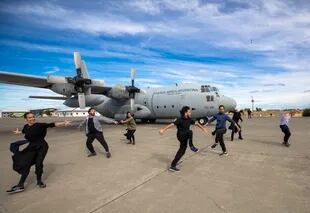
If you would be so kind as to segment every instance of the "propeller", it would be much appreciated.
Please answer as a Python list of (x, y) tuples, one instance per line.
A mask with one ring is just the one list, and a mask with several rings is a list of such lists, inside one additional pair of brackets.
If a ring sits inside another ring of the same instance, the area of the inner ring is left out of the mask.
[(135, 78), (136, 70), (133, 68), (131, 68), (130, 77), (131, 75), (131, 85), (126, 87), (127, 92), (128, 90), (130, 101), (130, 107), (131, 111), (134, 111), (135, 99), (135, 94), (140, 92), (140, 89), (136, 87), (135, 86)]
[(70, 83), (74, 84), (76, 90), (78, 94), (78, 97), (79, 107), (83, 109), (84, 108), (86, 107), (86, 101), (85, 94), (90, 94), (90, 88), (85, 87), (93, 82), (88, 77), (88, 72), (84, 61), (82, 61), (81, 56), (79, 52), (74, 52), (74, 61), (77, 75), (75, 77), (71, 78), (68, 79)]

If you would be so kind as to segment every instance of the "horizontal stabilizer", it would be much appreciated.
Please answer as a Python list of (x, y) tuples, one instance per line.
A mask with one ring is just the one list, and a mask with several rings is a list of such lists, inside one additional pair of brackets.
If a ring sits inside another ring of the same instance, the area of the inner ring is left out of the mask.
[(64, 96), (57, 96), (59, 97), (55, 96), (29, 96), (29, 98), (39, 99), (43, 99), (58, 100), (67, 100), (68, 98)]

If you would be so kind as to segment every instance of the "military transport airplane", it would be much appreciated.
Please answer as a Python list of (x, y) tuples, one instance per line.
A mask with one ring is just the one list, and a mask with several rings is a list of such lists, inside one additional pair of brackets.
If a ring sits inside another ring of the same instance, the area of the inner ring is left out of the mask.
[(222, 95), (217, 88), (209, 85), (187, 84), (177, 84), (165, 87), (140, 89), (135, 86), (135, 70), (131, 68), (131, 85), (127, 86), (120, 85), (110, 86), (105, 85), (104, 81), (90, 79), (85, 62), (82, 60), (79, 52), (74, 52), (74, 59), (77, 75), (74, 77), (60, 77), (48, 75), (46, 78), (8, 72), (0, 72), (0, 83), (19, 85), (33, 87), (49, 89), (58, 94), (63, 95), (58, 97), (38, 96), (28, 96), (31, 98), (45, 99), (64, 100), (63, 104), (69, 107), (76, 108), (94, 107), (99, 113), (106, 117), (113, 118), (117, 120), (124, 119), (127, 111), (131, 111), (135, 113), (135, 118), (140, 119), (144, 122), (154, 122), (158, 119), (174, 118), (179, 116), (179, 111), (183, 105), (187, 105), (191, 107), (193, 111), (192, 117), (199, 121), (199, 123), (204, 124), (208, 121), (208, 117), (214, 115), (217, 111), (219, 105), (224, 105), (227, 111), (234, 110), (236, 106), (236, 101), (229, 97)]

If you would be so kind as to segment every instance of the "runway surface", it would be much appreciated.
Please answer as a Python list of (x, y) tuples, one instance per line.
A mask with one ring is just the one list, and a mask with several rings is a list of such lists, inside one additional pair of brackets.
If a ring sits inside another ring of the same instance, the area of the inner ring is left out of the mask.
[[(288, 148), (281, 144), (283, 136), (278, 125), (278, 118), (257, 118), (246, 120), (242, 123), (244, 140), (229, 141), (230, 131), (225, 136), (229, 156), (221, 157), (217, 154), (221, 151), (219, 145), (214, 152), (209, 147), (215, 139), (210, 134), (206, 135), (196, 128), (194, 130), (194, 144), (201, 149), (199, 153), (193, 153), (188, 149), (181, 165), (181, 173), (174, 173), (166, 171), (176, 152), (179, 145), (175, 135), (176, 129), (168, 131), (166, 135), (160, 136), (157, 131), (166, 124), (139, 124), (136, 134), (136, 145), (126, 145), (124, 138), (125, 126), (104, 125), (104, 134), (111, 149), (112, 158), (108, 159), (104, 156), (103, 149), (98, 142), (93, 142), (98, 155), (88, 159), (85, 144), (86, 136), (74, 126), (60, 129), (49, 129), (47, 139), (50, 148), (45, 160), (44, 179), (48, 188), (40, 189), (36, 187), (35, 176), (33, 167), (26, 184), (25, 192), (9, 195), (5, 191), (18, 181), (19, 175), (12, 170), (11, 154), (8, 149), (9, 143), (22, 138), (11, 133), (15, 127), (23, 127), (24, 119), (0, 119), (0, 212), (10, 213), (63, 212), (145, 213), (206, 212), (310, 212), (310, 118), (293, 118), (290, 125), (292, 134), (291, 141), (292, 145)], [(209, 126), (210, 133), (215, 127)], [(38, 119), (42, 121), (48, 121), (52, 119)]]

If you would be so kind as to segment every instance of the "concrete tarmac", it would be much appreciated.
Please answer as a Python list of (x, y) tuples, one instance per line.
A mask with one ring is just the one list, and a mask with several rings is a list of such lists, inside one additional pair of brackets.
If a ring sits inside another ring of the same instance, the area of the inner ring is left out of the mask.
[[(50, 148), (45, 160), (44, 175), (44, 180), (47, 185), (44, 189), (37, 188), (33, 167), (26, 183), (26, 191), (11, 195), (4, 192), (19, 181), (19, 175), (12, 170), (11, 154), (8, 149), (11, 142), (23, 138), (10, 132), (17, 127), (23, 127), (24, 119), (0, 119), (0, 212), (19, 213), (79, 212), (86, 213), (156, 213), (237, 212), (280, 212), (310, 212), (310, 118), (293, 118), (290, 124), (292, 134), (291, 141), (292, 145), (288, 148), (281, 144), (283, 136), (278, 124), (278, 118), (257, 118), (249, 120), (245, 118), (242, 124), (244, 140), (230, 141), (230, 130), (225, 136), (229, 156), (219, 156), (220, 150), (219, 145), (214, 152), (209, 146), (214, 142), (214, 138), (209, 134), (205, 134), (198, 129), (194, 127), (194, 144), (201, 150), (196, 154), (188, 149), (183, 162), (180, 166), (181, 172), (175, 173), (166, 171), (178, 148), (179, 144), (175, 136), (176, 130), (172, 129), (163, 136), (158, 135), (159, 129), (167, 124), (139, 124), (136, 134), (136, 145), (127, 145), (124, 136), (125, 126), (105, 125), (103, 132), (112, 152), (112, 157), (107, 159), (100, 144), (95, 141), (94, 145), (98, 155), (88, 159), (85, 144), (86, 138), (83, 132), (77, 130), (76, 126), (50, 129), (46, 138)], [(54, 119), (38, 119), (46, 122)], [(214, 129), (213, 125), (208, 127), (210, 132)]]

